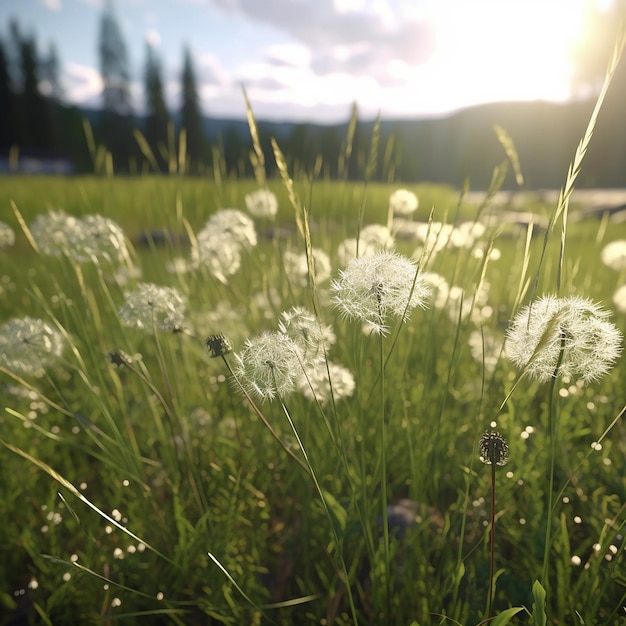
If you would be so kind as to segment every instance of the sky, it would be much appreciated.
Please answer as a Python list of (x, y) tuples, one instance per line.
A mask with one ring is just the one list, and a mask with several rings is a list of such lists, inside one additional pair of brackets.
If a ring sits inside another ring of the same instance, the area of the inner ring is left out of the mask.
[[(348, 120), (353, 102), (357, 102), (360, 117), (389, 119), (442, 116), (484, 102), (528, 100), (563, 102), (573, 97), (574, 51), (584, 35), (590, 3), (605, 11), (612, 0), (113, 0), (113, 9), (128, 48), (134, 109), (142, 111), (146, 41), (153, 45), (162, 63), (166, 100), (172, 111), (180, 108), (180, 79), (185, 45), (192, 54), (203, 114), (213, 117), (245, 119), (244, 86), (257, 119), (335, 123)], [(98, 35), (104, 0), (0, 0), (0, 37), (8, 37), (10, 19), (16, 19), (22, 32), (34, 35), (41, 55), (54, 43), (61, 66), (61, 82), (67, 102), (98, 108), (102, 86), (99, 70)]]

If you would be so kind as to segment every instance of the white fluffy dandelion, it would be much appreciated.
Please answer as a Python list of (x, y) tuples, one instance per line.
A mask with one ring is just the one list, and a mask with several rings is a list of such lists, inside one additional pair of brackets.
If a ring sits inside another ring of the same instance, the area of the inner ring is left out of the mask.
[(336, 341), (336, 337), (331, 326), (322, 324), (313, 313), (302, 307), (296, 306), (280, 314), (279, 330), (299, 345), (307, 362), (324, 357), (325, 354)]
[(395, 216), (406, 217), (412, 214), (417, 210), (419, 202), (416, 194), (406, 189), (399, 189), (392, 193), (389, 199), (389, 209)]
[(45, 369), (62, 356), (65, 345), (65, 340), (63, 334), (46, 321), (40, 319), (28, 317), (12, 319), (0, 326), (0, 364), (9, 370), (17, 374), (28, 374), (42, 377)]
[(601, 259), (603, 264), (612, 269), (618, 271), (626, 269), (626, 240), (616, 240), (605, 245), (601, 252)]
[(316, 400), (323, 405), (327, 403), (332, 397), (335, 401), (352, 396), (355, 388), (355, 381), (351, 372), (346, 368), (338, 364), (332, 362), (328, 362), (321, 360), (306, 369), (306, 374), (299, 380), (299, 388), (301, 393), (310, 400)]
[(284, 398), (298, 389), (298, 382), (302, 374), (303, 354), (298, 344), (285, 334), (277, 331), (266, 331), (251, 339), (247, 339), (241, 352), (234, 354), (236, 363), (233, 372), (237, 380), (250, 395), (262, 400), (271, 400), (277, 397)]
[(351, 259), (358, 257), (371, 256), (382, 250), (390, 249), (394, 244), (394, 238), (390, 231), (387, 227), (377, 224), (371, 224), (366, 226), (360, 231), (358, 240), (354, 238), (347, 239), (340, 243), (338, 249), (338, 257), (340, 266), (346, 266)]
[(560, 298), (550, 295), (539, 298), (520, 310), (507, 331), (505, 349), (507, 357), (529, 377), (544, 383), (553, 377), (562, 348), (563, 354), (557, 375), (564, 377), (579, 378), (586, 382), (598, 379), (609, 371), (620, 354), (622, 347), (622, 335), (615, 325), (608, 321), (609, 313), (590, 300), (575, 296)]
[[(287, 274), (291, 283), (303, 288), (307, 286), (309, 270), (306, 253), (299, 254), (287, 250), (283, 255), (283, 263)], [(312, 254), (316, 283), (319, 284), (329, 279), (332, 271), (330, 260), (327, 254), (322, 250), (317, 248), (312, 248)]]
[(0, 249), (7, 247), (13, 246), (15, 242), (15, 234), (12, 228), (7, 224), (3, 222), (0, 222)]
[(180, 330), (183, 324), (185, 311), (185, 303), (177, 288), (159, 286), (151, 283), (139, 283), (133, 291), (127, 294), (125, 301), (118, 314), (123, 323), (132, 327), (149, 330), (155, 327), (163, 330), (174, 331)]
[(389, 251), (381, 251), (374, 255), (351, 260), (345, 270), (340, 271), (340, 279), (332, 281), (330, 290), (334, 304), (344, 316), (362, 321), (373, 333), (385, 334), (387, 327), (387, 321), (390, 316), (407, 321), (411, 311), (418, 306), (424, 308), (426, 299), (429, 294), (429, 286), (416, 266), (410, 259)]
[(198, 234), (198, 240), (204, 235), (210, 238), (214, 235), (223, 238), (228, 238), (245, 248), (251, 248), (257, 245), (257, 235), (253, 220), (240, 210), (231, 208), (219, 210), (209, 218), (204, 227)]
[(260, 218), (273, 217), (277, 214), (278, 208), (278, 201), (274, 193), (266, 189), (259, 189), (246, 195), (245, 198), (246, 207), (248, 211), (252, 216)]

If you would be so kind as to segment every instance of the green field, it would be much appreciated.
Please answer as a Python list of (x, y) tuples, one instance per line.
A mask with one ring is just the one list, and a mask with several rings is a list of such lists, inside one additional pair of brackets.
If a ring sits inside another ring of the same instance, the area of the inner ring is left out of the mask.
[[(553, 317), (527, 366), (530, 372), (555, 324), (562, 330), (553, 376), (543, 382), (514, 366), (503, 350), (505, 332), (522, 307), (544, 295), (586, 297), (612, 313), (609, 322), (626, 332), (626, 314), (618, 312), (612, 298), (626, 274), (601, 262), (604, 245), (626, 237), (626, 225), (607, 219), (567, 220), (567, 213), (529, 198), (525, 208), (549, 229), (505, 226), (497, 217), (501, 207), (468, 205), (459, 190), (425, 184), (409, 188), (419, 197), (419, 208), (406, 220), (431, 224), (430, 236), (444, 223), (436, 252), (415, 238), (394, 236), (388, 247), (446, 283), (406, 315), (384, 309), (387, 277), (372, 285), (385, 334), (346, 315), (337, 302), (345, 245), (370, 225), (388, 226), (390, 194), (402, 186), (302, 179), (267, 181), (280, 206), (275, 217), (250, 217), (257, 243), (239, 247), (240, 267), (222, 275), (202, 255), (206, 220), (229, 207), (246, 213), (246, 195), (260, 187), (255, 180), (149, 177), (3, 178), (0, 188), (3, 221), (16, 232), (16, 244), (0, 249), (0, 382), (2, 455), (0, 489), (0, 607), (6, 623), (19, 614), (35, 623), (266, 624), (482, 624), (547, 624), (625, 624), (626, 435), (621, 417), (626, 379), (623, 357), (589, 381), (579, 371), (567, 372), (570, 337), (565, 318)], [(306, 332), (333, 332), (314, 360), (302, 358), (288, 371), (309, 383), (295, 390), (279, 386), (280, 357), (257, 355), (270, 377), (262, 383), (247, 381), (246, 349), (266, 330), (284, 338), (291, 307), (304, 307), (315, 322)], [(36, 219), (58, 210), (77, 218), (95, 214), (114, 221), (124, 232), (124, 254), (102, 253), (96, 242), (88, 259), (75, 256), (83, 241), (62, 228), (52, 253)], [(183, 304), (148, 302), (152, 323), (134, 324), (128, 294), (143, 282), (176, 289)], [(7, 322), (25, 316), (41, 321), (62, 346), (56, 359), (42, 338), (7, 335)], [(483, 433), (496, 430), (508, 441), (508, 463), (503, 467), (481, 463), (479, 445)], [(322, 379), (337, 364), (356, 385), (343, 396), (341, 379), (317, 388), (320, 362)], [(319, 250), (328, 256), (330, 276), (322, 276)], [(235, 350), (220, 357), (221, 333)], [(176, 313), (168, 327), (158, 306)], [(495, 533), (489, 533), (495, 484)], [(596, 359), (594, 339), (583, 349)], [(204, 343), (212, 335), (215, 359)], [(217, 246), (217, 263), (228, 253)], [(265, 394), (262, 384), (279, 388)]]

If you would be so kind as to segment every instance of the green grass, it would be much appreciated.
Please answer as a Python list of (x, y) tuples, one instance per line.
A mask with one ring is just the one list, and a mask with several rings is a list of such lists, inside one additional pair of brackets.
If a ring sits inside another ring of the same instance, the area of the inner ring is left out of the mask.
[[(626, 225), (592, 220), (570, 223), (568, 200), (593, 129), (596, 112), (574, 158), (557, 206), (527, 205), (549, 227), (533, 236), (500, 228), (497, 218), (481, 236), (464, 246), (447, 245), (435, 255), (420, 254), (416, 241), (397, 238), (396, 250), (444, 277), (464, 308), (453, 308), (454, 297), (413, 311), (409, 321), (390, 324), (388, 336), (364, 334), (361, 324), (342, 318), (330, 303), (328, 282), (311, 279), (311, 248), (327, 252), (335, 279), (341, 270), (338, 246), (369, 224), (387, 225), (391, 185), (338, 182), (291, 175), (278, 146), (273, 147), (281, 179), (266, 181), (280, 201), (276, 220), (256, 220), (259, 243), (244, 253), (241, 269), (227, 280), (218, 280), (206, 268), (171, 274), (167, 264), (189, 256), (196, 235), (210, 215), (225, 207), (244, 208), (245, 194), (265, 184), (260, 149), (255, 148), (257, 180), (163, 177), (7, 178), (0, 191), (7, 222), (19, 233), (15, 247), (0, 250), (0, 324), (19, 315), (43, 319), (66, 338), (64, 356), (39, 379), (0, 366), (1, 471), (0, 606), (8, 621), (22, 611), (32, 623), (321, 624), (588, 624), (625, 623), (624, 533), (626, 522), (626, 441), (621, 420), (626, 374), (622, 358), (605, 377), (587, 385), (557, 377), (548, 384), (533, 382), (514, 370), (501, 352), (493, 368), (486, 359), (492, 335), (502, 346), (505, 330), (521, 305), (542, 294), (581, 295), (612, 309), (612, 295), (625, 277), (601, 265), (600, 252), (607, 242), (626, 237)], [(278, 327), (279, 314), (294, 306), (307, 307), (323, 325), (332, 325), (337, 340), (324, 357), (349, 369), (357, 385), (354, 395), (324, 404), (294, 394), (261, 403), (245, 393), (234, 378), (235, 354), (211, 359), (204, 338), (224, 333), (240, 353), (246, 339)], [(132, 246), (123, 269), (99, 257), (77, 266), (68, 256), (46, 257), (30, 246), (28, 225), (38, 214), (61, 209), (77, 217), (96, 213), (118, 222)], [(129, 328), (117, 312), (138, 281), (177, 288), (188, 302), (182, 333)], [(468, 205), (457, 190), (425, 184), (413, 188), (421, 200), (417, 220), (454, 225), (483, 218), (493, 208)], [(509, 442), (509, 464), (493, 472), (478, 460), (481, 434), (495, 427)], [(284, 269), (286, 251), (309, 254), (307, 287)], [(392, 504), (408, 510), (411, 523), (401, 530), (385, 513)], [(497, 485), (494, 542), (490, 533), (492, 481)], [(145, 231), (173, 233), (172, 241), (141, 240)], [(376, 165), (375, 148), (364, 161), (366, 181)], [(485, 359), (471, 355), (477, 339), (485, 345)], [(508, 157), (515, 165), (514, 150), (501, 130)], [(625, 333), (625, 314), (616, 314), (613, 321)], [(495, 170), (494, 189), (502, 182), (503, 166)], [(568, 338), (562, 334), (557, 374)], [(382, 303), (382, 284), (371, 288)], [(485, 254), (495, 247), (501, 258)]]
[[(533, 599), (533, 583), (542, 577), (546, 522), (552, 525), (545, 609), (548, 619), (571, 624), (619, 624), (624, 600), (623, 551), (626, 446), (621, 421), (609, 430), (598, 452), (591, 449), (622, 409), (626, 374), (621, 360), (609, 376), (585, 387), (561, 383), (559, 441), (554, 456), (549, 441), (549, 386), (522, 380), (500, 414), (498, 410), (517, 376), (503, 356), (491, 375), (470, 354), (467, 337), (476, 326), (431, 305), (382, 340), (362, 335), (359, 325), (339, 318), (324, 298), (328, 283), (313, 291), (295, 286), (282, 267), (283, 250), (305, 251), (285, 189), (279, 181), (269, 181), (281, 201), (278, 221), (289, 233), (281, 240), (262, 239), (227, 286), (201, 271), (176, 276), (165, 271), (166, 261), (189, 253), (185, 244), (135, 248), (134, 262), (143, 275), (122, 286), (112, 278), (116, 268), (36, 255), (21, 234), (14, 248), (2, 250), (0, 319), (27, 314), (52, 321), (66, 332), (71, 346), (60, 363), (39, 380), (2, 375), (2, 470), (0, 510), (5, 521), (1, 545), (0, 586), (5, 615), (23, 603), (35, 619), (54, 624), (118, 619), (125, 623), (319, 623), (476, 624), (484, 618), (488, 587), (490, 471), (478, 461), (477, 441), (493, 419), (510, 444), (510, 464), (497, 471), (496, 589), (492, 613), (525, 606), (509, 623), (544, 623)], [(210, 334), (225, 332), (240, 350), (244, 339), (277, 325), (277, 313), (295, 305), (311, 308), (317, 300), (322, 321), (333, 325), (338, 339), (329, 356), (354, 372), (356, 395), (323, 409), (298, 395), (258, 406), (284, 445), (280, 445), (232, 382), (223, 361), (209, 358), (202, 341)], [(244, 194), (257, 187), (254, 182), (151, 178), (6, 179), (3, 206), (11, 199), (26, 222), (51, 208), (77, 215), (96, 213), (115, 219), (133, 242), (144, 229), (198, 230), (212, 211), (229, 206), (244, 208)], [(471, 295), (482, 273), (490, 285), (488, 303), (495, 313), (483, 322), (484, 332), (502, 333), (511, 317), (525, 259), (531, 279), (537, 269), (543, 238), (535, 237), (526, 253), (524, 238), (488, 231), (474, 247), (492, 240), (503, 256), (484, 265), (469, 249), (448, 247), (428, 266)], [(386, 223), (388, 198), (395, 186), (300, 181), (295, 184), (302, 203), (310, 208), (311, 244), (328, 251), (337, 277), (337, 244), (354, 235), (363, 201), (363, 223)], [(622, 278), (600, 264), (599, 253), (605, 242), (626, 236), (626, 226), (588, 221), (569, 225), (562, 293), (578, 293), (611, 307), (611, 295)], [(176, 287), (187, 297), (189, 325), (195, 335), (142, 332), (124, 327), (116, 315), (127, 289), (139, 280)], [(418, 219), (448, 221), (472, 219), (478, 208), (460, 204), (456, 191), (422, 184)], [(383, 533), (381, 492), (391, 503), (409, 498), (417, 508), (420, 521), (401, 537)], [(537, 293), (554, 292), (560, 242), (549, 239)], [(131, 367), (113, 368), (105, 355), (115, 347), (142, 358)], [(285, 450), (284, 444), (304, 463), (285, 410), (292, 420), (318, 484)], [(546, 492), (551, 461), (555, 472), (553, 517), (546, 520)], [(386, 415), (386, 466), (381, 469), (380, 415)], [(397, 250), (410, 256), (416, 242), (397, 241)], [(386, 361), (382, 399), (380, 349)], [(274, 304), (268, 308), (261, 301), (272, 291)], [(623, 331), (626, 321), (620, 314), (613, 319)], [(7, 222), (20, 231), (10, 211)]]

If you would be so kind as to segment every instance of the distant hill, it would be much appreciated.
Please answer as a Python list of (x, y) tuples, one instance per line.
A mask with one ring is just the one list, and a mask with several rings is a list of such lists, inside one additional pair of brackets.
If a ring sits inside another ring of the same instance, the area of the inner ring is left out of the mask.
[[(563, 184), (577, 145), (584, 133), (595, 102), (587, 101), (562, 105), (543, 102), (522, 102), (487, 104), (469, 108), (443, 118), (381, 120), (380, 159), (382, 164), (385, 147), (392, 135), (395, 142), (395, 180), (406, 183), (424, 181), (461, 185), (467, 177), (473, 189), (484, 189), (488, 186), (493, 168), (506, 157), (494, 130), (495, 124), (505, 129), (515, 144), (527, 187), (532, 189), (559, 188)], [(602, 111), (578, 183), (578, 187), (626, 187), (626, 95), (623, 90), (613, 92)], [(320, 153), (329, 164), (331, 175), (347, 131), (347, 123), (327, 125), (309, 123), (273, 122), (258, 120), (259, 131), (270, 161), (269, 137), (274, 135), (285, 154), (299, 161), (303, 167), (310, 166)], [(203, 118), (205, 134), (211, 142), (228, 146), (236, 143), (242, 155), (247, 155), (250, 147), (250, 134), (246, 120)], [(363, 159), (369, 148), (373, 121), (365, 121), (358, 124), (354, 159), (361, 153), (361, 164), (353, 167), (355, 177), (364, 171)], [(98, 111), (83, 111), (90, 120), (96, 121)], [(515, 188), (514, 177), (509, 173), (505, 187)]]

